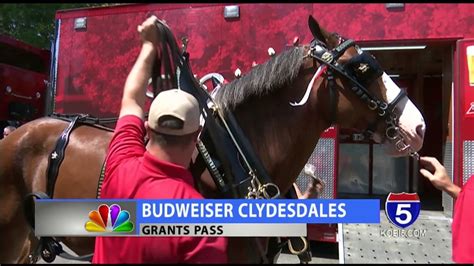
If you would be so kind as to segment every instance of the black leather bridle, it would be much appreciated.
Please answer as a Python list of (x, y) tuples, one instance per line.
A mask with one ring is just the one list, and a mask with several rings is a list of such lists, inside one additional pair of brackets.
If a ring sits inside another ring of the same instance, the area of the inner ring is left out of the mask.
[[(349, 81), (351, 90), (359, 99), (367, 104), (369, 109), (377, 112), (377, 117), (375, 121), (369, 124), (364, 133), (367, 136), (374, 134), (377, 124), (381, 121), (385, 121), (386, 125), (385, 135), (389, 141), (394, 142), (396, 147), (400, 151), (410, 148), (410, 155), (418, 158), (418, 155), (405, 140), (398, 126), (399, 115), (396, 108), (398, 103), (407, 96), (405, 91), (401, 90), (394, 100), (389, 103), (379, 99), (371, 93), (367, 88), (383, 74), (383, 71), (374, 57), (368, 53), (361, 50), (352, 39), (345, 40), (336, 34), (339, 39), (339, 45), (330, 50), (326, 47), (326, 44), (316, 39), (312, 41), (307, 55), (328, 67), (326, 74), (330, 95), (331, 108), (330, 117), (330, 123), (336, 122), (337, 94), (337, 89), (335, 85), (335, 73)], [(359, 55), (352, 57), (347, 63), (341, 64), (337, 61), (350, 47), (354, 47), (357, 51)]]

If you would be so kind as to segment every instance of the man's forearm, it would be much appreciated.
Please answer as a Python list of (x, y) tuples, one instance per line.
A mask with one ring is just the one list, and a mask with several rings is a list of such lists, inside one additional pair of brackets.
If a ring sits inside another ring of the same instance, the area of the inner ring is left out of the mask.
[(156, 52), (152, 44), (147, 42), (143, 44), (139, 55), (127, 78), (124, 88), (124, 91), (122, 101), (122, 110), (128, 108), (139, 107), (143, 110), (145, 104), (146, 96), (146, 88), (148, 84), (149, 79), (151, 76), (151, 72), (156, 55)]

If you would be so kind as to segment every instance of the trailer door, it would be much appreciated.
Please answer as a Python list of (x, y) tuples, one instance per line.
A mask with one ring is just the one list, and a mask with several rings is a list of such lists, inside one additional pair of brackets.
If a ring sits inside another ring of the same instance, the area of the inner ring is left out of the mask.
[(453, 128), (454, 144), (454, 157), (453, 168), (454, 172), (453, 181), (461, 188), (474, 173), (474, 39), (465, 39), (457, 41), (454, 69), (454, 102), (453, 106), (454, 112), (454, 124)]

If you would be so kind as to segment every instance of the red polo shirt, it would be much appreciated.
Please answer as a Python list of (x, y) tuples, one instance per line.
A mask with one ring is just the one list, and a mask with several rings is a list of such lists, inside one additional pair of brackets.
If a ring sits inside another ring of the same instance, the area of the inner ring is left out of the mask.
[[(144, 141), (145, 132), (144, 123), (141, 119), (133, 115), (127, 115), (118, 120), (114, 135), (109, 146), (105, 175), (100, 198), (107, 199), (115, 198), (128, 199), (199, 199), (204, 198), (193, 188), (193, 179), (191, 173), (181, 166), (159, 160), (146, 151)], [(93, 263), (227, 263), (227, 240), (222, 237), (96, 237)]]
[(474, 177), (472, 175), (464, 185), (456, 200), (453, 219), (452, 228), (453, 261), (457, 263), (474, 263), (474, 213), (473, 209), (474, 203)]

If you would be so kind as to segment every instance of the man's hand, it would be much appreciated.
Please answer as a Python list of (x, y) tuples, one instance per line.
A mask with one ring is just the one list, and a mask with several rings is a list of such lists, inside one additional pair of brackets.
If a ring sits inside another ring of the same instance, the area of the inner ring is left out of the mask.
[(451, 180), (445, 168), (436, 158), (432, 157), (420, 157), (420, 167), (421, 165), (420, 173), (432, 183), (437, 189), (445, 191), (449, 194), (454, 198), (456, 198), (460, 190), (460, 188), (455, 185)]
[(311, 182), (309, 183), (304, 195), (302, 195), (306, 198), (318, 198), (324, 189), (324, 181), (317, 177), (313, 177), (312, 179), (311, 177)]
[(153, 15), (146, 19), (142, 24), (137, 26), (137, 30), (140, 35), (143, 44), (147, 43), (151, 43), (155, 47), (159, 44), (160, 40), (160, 38), (158, 30), (156, 26), (157, 21), (158, 23), (158, 19), (157, 17)]
[(157, 51), (160, 40), (158, 30), (155, 24), (159, 19), (155, 16), (151, 16), (145, 20), (142, 24), (137, 27), (137, 30), (142, 40), (142, 47), (140, 53), (127, 78), (124, 89), (119, 117), (122, 117), (128, 115), (135, 115), (142, 119), (144, 118), (144, 109), (146, 98), (146, 88), (151, 75), (152, 68), (155, 61), (160, 59), (160, 53)]
[(313, 177), (315, 178), (311, 178), (311, 180), (308, 185), (306, 190), (305, 190), (304, 194), (302, 194), (296, 183), (293, 183), (294, 188), (295, 188), (298, 199), (303, 199), (318, 198), (321, 194), (324, 189), (324, 181), (317, 177)]

